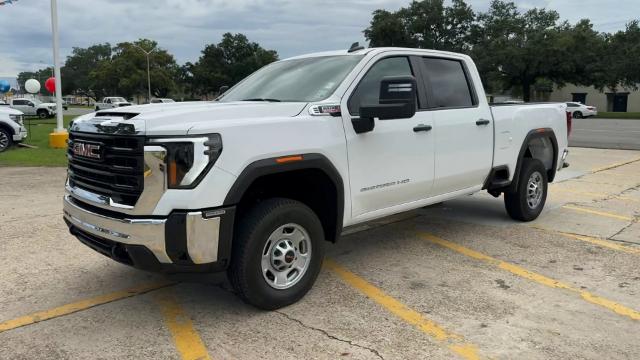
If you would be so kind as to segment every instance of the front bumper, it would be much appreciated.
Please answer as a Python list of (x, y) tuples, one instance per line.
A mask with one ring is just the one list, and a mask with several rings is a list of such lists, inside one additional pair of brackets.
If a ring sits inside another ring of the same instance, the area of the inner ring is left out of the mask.
[(67, 194), (63, 200), (63, 215), (71, 233), (87, 246), (117, 261), (146, 270), (168, 272), (199, 272), (222, 271), (228, 266), (235, 208), (234, 207), (195, 211), (174, 211), (167, 217), (131, 217), (123, 214), (108, 212), (80, 201)]
[(19, 142), (23, 140), (27, 137), (27, 129), (22, 126), (20, 126), (19, 131), (14, 135), (13, 136), (13, 141), (15, 142)]

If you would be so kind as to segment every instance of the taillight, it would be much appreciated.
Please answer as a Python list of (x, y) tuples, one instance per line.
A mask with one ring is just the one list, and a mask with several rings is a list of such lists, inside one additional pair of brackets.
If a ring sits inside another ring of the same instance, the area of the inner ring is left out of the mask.
[(572, 113), (570, 112), (566, 112), (567, 133), (567, 137), (569, 137), (570, 134), (572, 129)]

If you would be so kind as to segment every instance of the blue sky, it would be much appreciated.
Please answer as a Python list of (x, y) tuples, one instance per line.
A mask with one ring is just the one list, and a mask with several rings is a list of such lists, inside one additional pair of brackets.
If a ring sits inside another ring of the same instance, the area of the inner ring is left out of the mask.
[[(395, 10), (408, 4), (408, 0), (179, 0), (59, 0), (61, 47), (63, 58), (71, 52), (72, 47), (85, 47), (95, 43), (129, 41), (144, 37), (157, 40), (161, 46), (174, 54), (179, 63), (196, 60), (205, 44), (217, 43), (224, 32), (241, 32), (267, 48), (277, 50), (282, 58), (308, 52), (345, 48), (355, 41), (365, 42), (362, 33), (369, 23), (372, 11), (379, 8)], [(52, 62), (50, 13), (49, 0), (20, 0), (14, 4), (0, 7), (0, 23), (3, 29), (0, 39), (0, 78), (13, 77), (20, 71), (34, 70)], [(534, 7), (545, 7), (557, 10), (562, 18), (574, 22), (582, 18), (590, 18), (598, 30), (610, 32), (624, 28), (625, 23), (640, 16), (640, 0), (618, 0), (614, 2), (599, 0), (517, 0), (516, 4), (523, 9)], [(466, 0), (477, 11), (487, 10), (490, 0)]]

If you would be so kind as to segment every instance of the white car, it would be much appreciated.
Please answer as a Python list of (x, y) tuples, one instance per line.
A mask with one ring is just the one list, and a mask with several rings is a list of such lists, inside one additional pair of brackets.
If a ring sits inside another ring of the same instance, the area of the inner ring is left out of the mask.
[(163, 103), (175, 103), (175, 100), (168, 98), (154, 98), (156, 99), (152, 99), (150, 103), (152, 104)]
[(518, 221), (531, 221), (539, 216), (546, 202), (547, 186), (563, 167), (569, 150), (566, 103), (489, 106), (476, 66), (469, 56), (448, 52), (402, 48), (365, 49), (353, 45), (352, 49), (300, 56), (268, 64), (227, 91), (218, 101), (135, 106), (79, 116), (70, 126), (68, 179), (63, 200), (64, 218), (71, 233), (87, 246), (120, 262), (148, 270), (174, 272), (210, 272), (226, 270), (237, 294), (245, 301), (262, 309), (275, 309), (296, 302), (312, 287), (323, 262), (325, 242), (337, 242), (345, 227), (485, 190), (497, 197), (503, 194), (507, 214)]
[(56, 103), (44, 103), (36, 99), (16, 98), (10, 100), (10, 107), (17, 110), (21, 111), (25, 116), (37, 116), (42, 119), (52, 117), (56, 115)]
[(24, 125), (24, 115), (21, 111), (5, 107), (0, 107), (0, 152), (6, 151), (13, 143), (20, 142), (27, 137), (27, 131)]
[(567, 112), (571, 113), (573, 117), (577, 119), (587, 117), (592, 117), (597, 115), (597, 108), (593, 106), (588, 106), (578, 102), (567, 102)]
[(101, 102), (95, 103), (95, 111), (117, 108), (127, 106), (131, 106), (132, 104), (125, 99), (121, 97), (104, 97)]

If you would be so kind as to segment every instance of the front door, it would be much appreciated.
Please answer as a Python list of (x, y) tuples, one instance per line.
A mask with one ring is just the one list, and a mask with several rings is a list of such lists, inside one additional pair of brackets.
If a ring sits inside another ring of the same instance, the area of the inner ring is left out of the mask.
[(21, 111), (26, 115), (35, 115), (35, 108), (32, 102), (28, 100), (24, 99), (14, 99), (12, 103), (12, 108)]
[[(417, 81), (421, 81), (412, 67), (409, 57), (403, 56), (378, 58), (373, 63), (346, 93), (341, 105), (347, 142), (353, 217), (368, 218), (385, 215), (391, 207), (408, 203), (428, 197), (433, 181), (434, 149), (433, 132), (428, 130), (433, 124), (431, 113), (418, 111), (411, 119), (380, 120), (376, 119), (373, 131), (360, 134), (355, 133), (350, 119), (358, 116), (360, 106), (378, 104), (380, 89), (380, 81), (387, 76), (414, 75)], [(422, 91), (420, 82), (417, 90)]]

